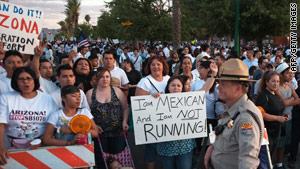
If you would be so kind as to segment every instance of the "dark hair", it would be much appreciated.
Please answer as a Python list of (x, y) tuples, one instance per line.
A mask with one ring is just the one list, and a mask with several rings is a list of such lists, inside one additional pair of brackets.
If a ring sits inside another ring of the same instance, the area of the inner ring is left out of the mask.
[(254, 71), (258, 68), (255, 66), (251, 66), (249, 69), (249, 75), (251, 75), (251, 77), (254, 73)]
[(270, 80), (274, 75), (278, 75), (279, 77), (279, 74), (275, 71), (267, 71), (263, 73), (261, 80), (259, 85), (258, 94), (261, 93), (265, 88), (266, 90), (266, 82)]
[[(66, 58), (70, 58), (69, 57), (65, 52), (64, 55), (63, 53), (59, 59), (59, 64), (61, 64), (62, 60)], [(73, 63), (73, 60), (72, 61)]]
[(5, 52), (5, 55), (3, 59), (3, 63), (5, 64), (6, 59), (11, 56), (19, 56), (21, 59), (22, 61), (22, 55), (19, 51), (15, 50), (9, 50)]
[[(70, 85), (66, 85), (68, 86), (64, 86), (61, 90), (61, 97), (68, 95), (66, 94), (71, 94), (80, 92), (80, 91), (76, 86)], [(65, 106), (65, 104), (62, 100), (62, 105)]]
[(82, 60), (83, 60), (87, 61), (89, 66), (90, 72), (89, 73), (94, 70), (93, 69), (92, 65), (88, 59), (84, 58), (80, 58), (76, 60), (73, 66), (73, 71), (75, 76), (79, 75), (78, 74), (78, 72), (76, 72), (76, 70), (78, 63)]
[(168, 81), (165, 89), (165, 93), (170, 93), (169, 89), (168, 89), (171, 82), (177, 79), (182, 83), (182, 93), (184, 90), (184, 84), (181, 77), (179, 76), (172, 76)]
[(181, 81), (183, 85), (183, 89), (182, 92), (188, 92), (190, 91), (185, 91), (184, 88), (185, 83), (189, 80), (189, 77), (185, 75), (179, 75), (180, 81)]
[(87, 47), (83, 45), (79, 47), (78, 48), (78, 52), (81, 52), (84, 48), (88, 48)]
[(64, 86), (61, 90), (61, 97), (68, 95), (66, 94), (71, 94), (76, 93), (81, 91), (75, 86), (73, 85), (66, 85), (68, 86)]
[(40, 85), (39, 80), (36, 75), (34, 71), (28, 67), (18, 67), (20, 68), (16, 68), (13, 73), (11, 81), (11, 87), (15, 90), (19, 92), (20, 92), (17, 82), (18, 79), (20, 74), (24, 72), (28, 73), (33, 79), (34, 81), (34, 87), (33, 91), (35, 91), (39, 89)]
[(101, 67), (100, 66), (97, 70), (96, 77), (97, 81), (101, 78), (102, 78), (104, 73), (107, 72), (110, 74), (110, 72), (107, 68)]
[(126, 59), (122, 62), (129, 63), (132, 69), (135, 70), (135, 67), (131, 60), (128, 58)]
[(201, 47), (202, 50), (204, 51), (208, 50), (206, 49), (209, 48), (209, 45), (205, 43), (206, 44), (202, 44)]
[(107, 50), (103, 55), (103, 60), (105, 57), (105, 55), (111, 54), (116, 61), (116, 56), (115, 58), (116, 52), (112, 50)]
[(52, 66), (51, 62), (49, 60), (45, 59), (40, 59), (40, 66), (41, 68), (41, 64), (46, 62), (50, 63), (51, 67)]
[[(206, 69), (209, 69), (211, 64), (213, 63), (209, 61), (201, 61), (200, 64), (200, 66)], [(213, 93), (215, 91), (216, 81), (215, 81), (212, 86), (209, 90), (209, 94)], [(210, 75), (211, 71), (209, 71), (207, 75), (208, 77)]]
[(206, 69), (210, 68), (210, 64), (212, 64), (212, 62), (208, 61), (201, 61), (200, 64), (200, 66), (205, 68)]
[(217, 55), (216, 53), (214, 57), (215, 59), (218, 55), (220, 58), (220, 59), (224, 61), (225, 59), (224, 55), (220, 54), (222, 53), (217, 53)]
[(148, 61), (147, 62), (145, 69), (144, 67), (145, 75), (147, 75), (151, 74), (150, 66), (155, 59), (162, 63), (163, 67), (163, 76), (168, 75), (169, 73), (169, 69), (166, 59), (163, 57), (155, 55), (155, 56), (150, 57)]
[(110, 165), (115, 161), (119, 162), (122, 166), (122, 164), (119, 160), (114, 158), (114, 157), (109, 156), (106, 160), (107, 165), (109, 168), (110, 169), (111, 169)]
[(262, 64), (263, 62), (263, 60), (268, 59), (267, 57), (263, 56), (261, 56), (258, 60), (258, 64)]
[(176, 51), (179, 56), (182, 52), (184, 50), (182, 48), (178, 48), (180, 49), (176, 49), (178, 50)]
[(178, 74), (181, 74), (183, 71), (181, 67), (182, 67), (183, 61), (184, 59), (188, 58), (190, 61), (193, 66), (193, 64), (191, 58), (187, 56), (184, 56), (183, 58), (182, 56), (179, 67), (179, 71)]
[(276, 59), (279, 58), (281, 59), (281, 56), (277, 56), (275, 57), (275, 61), (276, 63)]
[(89, 84), (92, 78), (93, 77), (97, 75), (97, 71), (93, 71), (89, 74), (88, 79)]
[(91, 54), (88, 59), (89, 60), (98, 59), (98, 58), (97, 54)]
[(74, 72), (72, 68), (69, 64), (65, 64), (60, 66), (59, 66), (57, 70), (57, 76), (59, 77), (61, 73), (62, 70), (69, 70), (73, 71), (74, 74)]

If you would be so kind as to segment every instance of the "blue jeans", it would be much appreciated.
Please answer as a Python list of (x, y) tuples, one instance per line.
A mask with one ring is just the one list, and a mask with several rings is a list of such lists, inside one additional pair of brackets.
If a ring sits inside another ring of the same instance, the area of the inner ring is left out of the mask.
[(160, 160), (162, 163), (164, 169), (191, 169), (192, 165), (192, 161), (193, 151), (190, 152), (182, 155), (172, 156), (160, 156)]

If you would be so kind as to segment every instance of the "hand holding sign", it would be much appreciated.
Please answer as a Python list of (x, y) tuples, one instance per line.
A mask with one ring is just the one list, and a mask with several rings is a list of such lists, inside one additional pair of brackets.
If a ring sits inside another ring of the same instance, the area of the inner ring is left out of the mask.
[(2, 60), (3, 59), (5, 55), (5, 51), (3, 47), (3, 41), (1, 41), (0, 46), (0, 60)]

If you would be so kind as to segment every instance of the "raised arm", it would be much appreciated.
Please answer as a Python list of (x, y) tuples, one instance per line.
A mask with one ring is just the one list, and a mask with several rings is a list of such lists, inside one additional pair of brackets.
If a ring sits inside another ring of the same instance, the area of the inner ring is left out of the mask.
[(208, 92), (213, 85), (215, 81), (215, 76), (217, 75), (218, 69), (217, 65), (216, 65), (212, 63), (211, 62), (210, 67), (211, 72), (212, 70), (211, 77), (207, 79), (205, 83), (201, 89), (199, 89), (199, 91), (203, 91), (204, 90), (206, 92)]
[(39, 68), (40, 64), (40, 56), (42, 55), (43, 51), (44, 48), (46, 44), (44, 46), (40, 40), (39, 46), (36, 46), (34, 49), (34, 56), (30, 66), (32, 70), (33, 69), (35, 72), (37, 77), (39, 78), (40, 76)]

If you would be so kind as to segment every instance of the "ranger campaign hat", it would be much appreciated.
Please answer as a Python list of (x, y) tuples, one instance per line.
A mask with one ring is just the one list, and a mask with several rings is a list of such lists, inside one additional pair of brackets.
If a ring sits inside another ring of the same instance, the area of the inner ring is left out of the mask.
[(223, 80), (242, 81), (257, 81), (255, 80), (249, 79), (249, 73), (247, 65), (242, 61), (241, 60), (236, 58), (232, 58), (223, 63), (221, 69), (220, 67), (219, 76), (215, 79)]

